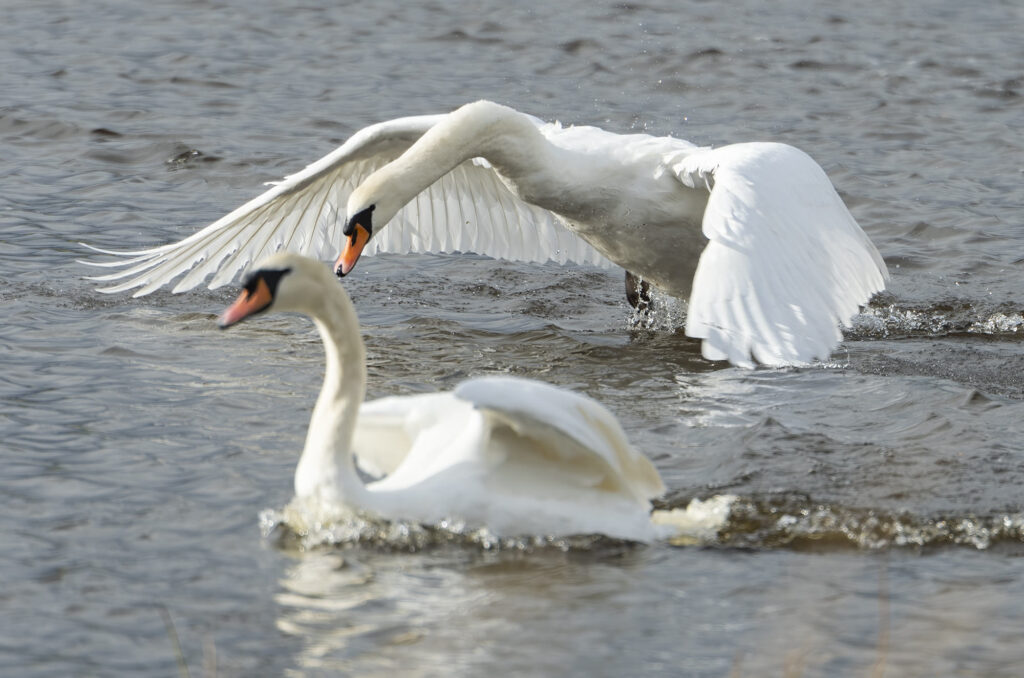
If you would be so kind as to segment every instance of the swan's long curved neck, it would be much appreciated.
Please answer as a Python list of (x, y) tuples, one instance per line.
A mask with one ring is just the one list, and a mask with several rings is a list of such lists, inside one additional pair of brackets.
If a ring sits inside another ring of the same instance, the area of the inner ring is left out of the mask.
[(376, 204), (376, 218), (383, 218), (382, 225), (411, 200), (461, 163), (475, 157), (484, 157), (503, 175), (514, 181), (528, 168), (537, 164), (540, 156), (550, 151), (549, 145), (529, 118), (518, 111), (487, 101), (478, 101), (455, 110), (431, 128), (401, 156), (367, 178), (352, 194), (349, 202), (350, 214), (358, 203), (360, 210), (371, 204)]
[(310, 312), (322, 338), (325, 352), (325, 368), (324, 381), (311, 418), (304, 449), (295, 473), (295, 490), (298, 497), (313, 497), (334, 502), (361, 502), (367, 491), (355, 469), (351, 446), (359, 409), (365, 395), (366, 379), (365, 349), (359, 330), (360, 326), (353, 305), (343, 290), (335, 282), (323, 286), (328, 290)]

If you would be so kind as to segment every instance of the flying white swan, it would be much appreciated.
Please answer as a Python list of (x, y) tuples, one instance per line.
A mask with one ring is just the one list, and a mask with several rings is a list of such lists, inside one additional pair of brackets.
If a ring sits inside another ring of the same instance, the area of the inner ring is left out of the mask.
[[(295, 473), (295, 496), (313, 503), (365, 511), (385, 519), (434, 524), (446, 519), (462, 520), (470, 527), (484, 527), (497, 536), (600, 534), (635, 541), (648, 541), (673, 531), (652, 521), (650, 499), (664, 493), (664, 485), (653, 465), (630, 445), (615, 417), (599, 403), (584, 396), (539, 382), (513, 377), (484, 377), (464, 381), (452, 392), (386, 398), (364, 403), (366, 380), (365, 351), (354, 305), (325, 264), (295, 254), (282, 252), (264, 261), (247, 278), (241, 295), (219, 318), (225, 328), (259, 312), (298, 311), (312, 317), (323, 339), (326, 356), (325, 380), (314, 408), (304, 449)], [(382, 478), (365, 485), (356, 470), (355, 460), (366, 473)]]
[(743, 143), (710, 150), (675, 138), (615, 134), (592, 127), (561, 127), (491, 102), (478, 101), (444, 115), (402, 118), (373, 125), (356, 133), (341, 147), (200, 231), (176, 243), (134, 252), (104, 252), (128, 257), (100, 264), (122, 269), (94, 280), (114, 283), (103, 291), (114, 292), (138, 288), (136, 296), (147, 294), (185, 273), (173, 291), (189, 290), (213, 274), (210, 288), (221, 286), (262, 256), (284, 249), (332, 259), (343, 246), (335, 268), (340, 276), (350, 272), (360, 255), (378, 252), (473, 252), (511, 260), (573, 262), (624, 267), (632, 304), (639, 304), (648, 283), (688, 302), (686, 334), (703, 340), (703, 356), (744, 366), (797, 364), (829, 356), (858, 307), (883, 288), (889, 275), (879, 253), (852, 217), (819, 165), (797, 148), (777, 143)]

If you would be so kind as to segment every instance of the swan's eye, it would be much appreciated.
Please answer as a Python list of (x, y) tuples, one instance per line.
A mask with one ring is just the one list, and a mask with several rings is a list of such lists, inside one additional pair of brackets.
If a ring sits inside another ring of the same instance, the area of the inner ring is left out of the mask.
[(372, 233), (372, 213), (375, 208), (375, 204), (355, 214), (346, 224), (343, 230), (343, 234), (347, 236), (354, 237), (356, 231), (356, 227), (359, 226), (366, 230), (368, 234)]
[(255, 272), (246, 276), (243, 282), (243, 289), (250, 297), (256, 290), (260, 277), (260, 272)]
[(281, 279), (287, 274), (291, 272), (292, 268), (286, 268), (282, 269), (262, 269), (251, 273), (243, 280), (243, 288), (249, 298), (255, 293), (261, 280), (265, 283), (272, 297), (276, 295), (277, 289)]

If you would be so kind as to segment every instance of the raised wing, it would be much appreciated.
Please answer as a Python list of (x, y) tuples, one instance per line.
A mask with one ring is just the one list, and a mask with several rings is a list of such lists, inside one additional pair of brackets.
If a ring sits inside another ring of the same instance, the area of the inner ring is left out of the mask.
[(688, 308), (686, 334), (703, 339), (702, 352), (707, 359), (726, 360), (740, 366), (753, 366), (751, 358), (764, 365), (789, 365), (827, 358), (842, 336), (840, 327), (849, 325), (859, 306), (884, 287), (889, 275), (881, 256), (846, 208), (821, 167), (801, 150), (778, 143), (746, 143), (692, 153), (672, 167), (683, 184), (695, 188), (705, 187), (711, 192), (703, 220), (703, 233), (710, 241), (699, 260)]
[(649, 460), (631, 446), (616, 418), (603, 406), (590, 398), (540, 382), (512, 377), (479, 377), (462, 383), (453, 392), (456, 397), (470, 403), (513, 428), (517, 434), (541, 441), (568, 466), (578, 469), (579, 473), (599, 478), (598, 482), (624, 490), (638, 500), (646, 501), (662, 494), (666, 490), (659, 475)]
[[(459, 165), (404, 207), (385, 228), (375, 235), (363, 253), (470, 252), (507, 260), (541, 263), (551, 260), (561, 264), (568, 262), (606, 267), (614, 265), (593, 247), (566, 227), (558, 216), (544, 209), (523, 201), (510, 191), (490, 165), (480, 157)], [(336, 219), (330, 242), (341, 244), (343, 223)]]
[(452, 397), (447, 393), (430, 393), (426, 394), (387, 397), (365, 402), (361, 404), (352, 442), (352, 451), (359, 469), (378, 479), (391, 474), (404, 460), (413, 445), (418, 429), (409, 429), (410, 422), (414, 424), (421, 418), (416, 416), (419, 411), (430, 412), (434, 407), (443, 406), (443, 399)]
[[(109, 251), (85, 245), (98, 252), (122, 257), (116, 261), (82, 263), (119, 269), (110, 274), (90, 278), (111, 285), (100, 289), (110, 293), (136, 289), (134, 296), (143, 296), (183, 275), (172, 291), (180, 293), (203, 283), (211, 275), (210, 289), (227, 284), (250, 265), (281, 249), (295, 251), (322, 259), (333, 259), (342, 244), (346, 202), (350, 193), (375, 170), (394, 160), (444, 115), (402, 118), (370, 126), (356, 133), (344, 145), (205, 228), (179, 242), (137, 251)], [(408, 204), (364, 251), (364, 256), (378, 252), (472, 252), (511, 260), (572, 262), (611, 266), (603, 256), (566, 228), (555, 215), (516, 198), (486, 162), (476, 158), (457, 167)]]
[(123, 281), (100, 289), (105, 292), (117, 292), (138, 288), (133, 296), (143, 296), (166, 284), (183, 273), (188, 272), (174, 288), (174, 292), (186, 291), (200, 284), (212, 274), (210, 287), (215, 288), (228, 283), (242, 270), (272, 253), (285, 249), (325, 258), (333, 254), (324, 225), (335, 219), (339, 208), (343, 210), (349, 193), (374, 170), (397, 157), (443, 116), (437, 115), (402, 118), (377, 124), (360, 130), (339, 148), (297, 173), (287, 177), (269, 190), (203, 229), (179, 242), (134, 252), (97, 250), (125, 258), (96, 265), (120, 268), (116, 273), (91, 278), (101, 282)]

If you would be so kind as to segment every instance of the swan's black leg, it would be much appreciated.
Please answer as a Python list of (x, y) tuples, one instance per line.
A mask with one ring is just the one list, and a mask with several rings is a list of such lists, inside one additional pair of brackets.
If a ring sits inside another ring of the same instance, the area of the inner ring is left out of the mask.
[(649, 311), (652, 305), (652, 300), (650, 294), (650, 284), (639, 277), (626, 270), (625, 277), (625, 285), (627, 301), (634, 308), (641, 313)]

